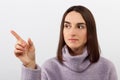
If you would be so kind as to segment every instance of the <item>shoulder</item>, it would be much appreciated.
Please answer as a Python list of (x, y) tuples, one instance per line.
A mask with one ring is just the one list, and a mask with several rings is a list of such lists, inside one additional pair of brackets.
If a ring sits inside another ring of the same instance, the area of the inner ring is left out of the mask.
[(113, 62), (108, 59), (104, 57), (100, 57), (99, 61), (98, 62), (99, 65), (105, 69), (105, 68), (110, 70), (114, 68), (115, 68)]
[(53, 69), (60, 65), (60, 64), (57, 58), (56, 57), (52, 57), (54, 58), (51, 58), (45, 61), (43, 65), (41, 67), (45, 69), (49, 69), (47, 68), (51, 69), (53, 68)]
[(100, 65), (100, 70), (104, 72), (105, 73), (107, 73), (108, 77), (109, 75), (110, 80), (117, 80), (117, 74), (115, 66), (113, 62), (103, 57), (100, 57), (99, 62), (98, 60), (99, 67)]
[[(92, 66), (92, 69), (96, 70), (96, 72), (102, 73), (103, 75), (106, 75), (106, 76), (108, 75), (109, 76), (113, 74), (115, 75), (116, 74), (116, 70), (115, 67), (112, 61), (111, 61), (110, 60), (104, 57), (100, 57), (100, 59), (98, 60), (99, 61), (90, 66)], [(104, 73), (104, 74), (103, 73)]]

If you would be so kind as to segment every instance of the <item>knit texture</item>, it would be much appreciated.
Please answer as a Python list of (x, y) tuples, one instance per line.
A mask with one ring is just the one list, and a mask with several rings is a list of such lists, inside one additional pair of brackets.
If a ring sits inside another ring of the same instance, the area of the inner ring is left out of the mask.
[(118, 80), (117, 77), (116, 71), (114, 66), (113, 63), (106, 59), (102, 57), (100, 57), (99, 61), (95, 63), (91, 64), (89, 60), (85, 60), (85, 59), (88, 55), (86, 47), (85, 50), (84, 48), (83, 54), (76, 56), (72, 56), (70, 55), (68, 50), (66, 46), (64, 46), (62, 50), (63, 54), (63, 58), (64, 60), (63, 65), (59, 63), (56, 57), (54, 58), (52, 58), (46, 61), (41, 67), (37, 66), (37, 69), (29, 69), (23, 66), (22, 69), (22, 77), (21, 75), (22, 80)]

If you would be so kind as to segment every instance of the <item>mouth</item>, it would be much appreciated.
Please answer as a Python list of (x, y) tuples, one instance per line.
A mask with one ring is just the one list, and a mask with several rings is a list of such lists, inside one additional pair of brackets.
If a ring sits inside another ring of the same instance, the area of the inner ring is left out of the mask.
[(68, 39), (70, 42), (75, 42), (79, 40), (77, 39), (72, 38)]

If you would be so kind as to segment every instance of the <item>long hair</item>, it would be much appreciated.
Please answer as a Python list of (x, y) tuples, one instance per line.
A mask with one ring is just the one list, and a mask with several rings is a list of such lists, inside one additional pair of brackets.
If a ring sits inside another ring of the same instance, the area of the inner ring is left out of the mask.
[(78, 6), (73, 6), (67, 9), (65, 13), (63, 15), (62, 21), (61, 22), (60, 31), (59, 44), (58, 42), (57, 57), (59, 62), (62, 63), (63, 63), (62, 49), (63, 47), (66, 43), (65, 43), (63, 35), (64, 21), (67, 14), (72, 11), (75, 11), (81, 14), (86, 23), (87, 29), (87, 42), (86, 43), (88, 55), (86, 58), (87, 59), (89, 59), (91, 63), (94, 63), (98, 61), (100, 56), (100, 49), (98, 43), (97, 35), (96, 28), (96, 24), (93, 16), (89, 9), (87, 9), (87, 8), (83, 6), (77, 5)]

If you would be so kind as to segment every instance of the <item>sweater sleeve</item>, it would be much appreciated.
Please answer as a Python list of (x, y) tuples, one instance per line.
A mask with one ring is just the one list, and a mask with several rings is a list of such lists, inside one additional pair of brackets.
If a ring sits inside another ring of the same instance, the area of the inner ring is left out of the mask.
[(114, 64), (112, 64), (109, 75), (109, 80), (118, 80), (117, 74)]
[(22, 69), (21, 80), (47, 80), (46, 76), (44, 76), (46, 75), (42, 73), (41, 69), (37, 64), (37, 69), (31, 69), (27, 68), (24, 66), (22, 66)]

